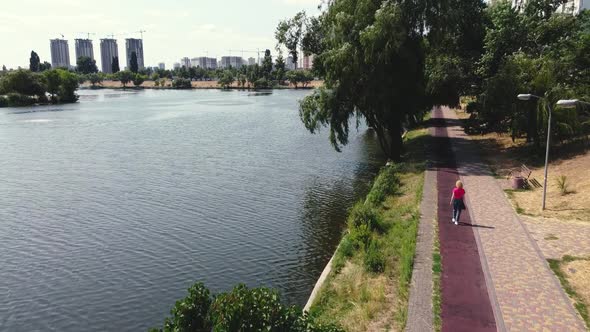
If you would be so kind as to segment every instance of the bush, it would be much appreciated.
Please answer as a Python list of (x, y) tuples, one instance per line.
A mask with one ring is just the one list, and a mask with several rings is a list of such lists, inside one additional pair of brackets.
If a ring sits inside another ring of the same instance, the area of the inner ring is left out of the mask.
[(376, 273), (384, 271), (385, 261), (384, 256), (380, 249), (377, 241), (372, 240), (368, 246), (365, 254), (363, 263), (367, 271)]
[(172, 317), (166, 318), (163, 329), (151, 329), (151, 331), (194, 331), (198, 332), (221, 331), (282, 331), (305, 332), (337, 332), (342, 330), (332, 325), (325, 326), (315, 323), (313, 319), (294, 306), (286, 307), (280, 301), (280, 296), (276, 291), (265, 288), (249, 288), (242, 284), (238, 285), (230, 292), (212, 296), (207, 288), (202, 283), (198, 283), (189, 288), (189, 296), (177, 302), (175, 306), (171, 311)]
[(378, 212), (375, 208), (368, 204), (364, 204), (361, 202), (357, 202), (353, 207), (350, 212), (347, 223), (350, 230), (363, 226), (367, 226), (369, 231), (375, 231), (382, 232), (384, 229), (380, 214)]
[(12, 107), (25, 106), (29, 106), (35, 104), (36, 100), (36, 99), (26, 95), (12, 92), (13, 93), (8, 93), (6, 97), (8, 106)]
[(192, 88), (191, 82), (189, 79), (181, 78), (175, 78), (172, 83), (172, 87), (176, 88), (177, 89), (188, 89)]
[(354, 253), (354, 244), (352, 240), (351, 242), (350, 236), (345, 236), (341, 241), (339, 249), (341, 254), (345, 257), (351, 257)]
[(176, 302), (175, 306), (171, 310), (172, 317), (165, 320), (164, 327), (164, 331), (189, 331), (206, 332), (211, 331), (212, 325), (209, 315), (210, 306), (212, 302), (212, 298), (209, 290), (205, 287), (203, 283), (196, 283), (188, 289), (189, 295), (185, 298)]
[(135, 74), (133, 80), (133, 82), (134, 86), (138, 87), (139, 86), (146, 80), (146, 76), (144, 75), (139, 74)]
[(8, 107), (9, 105), (7, 97), (3, 96), (0, 96), (0, 107)]
[(372, 204), (376, 205), (382, 203), (386, 197), (395, 193), (399, 186), (399, 180), (396, 175), (397, 168), (394, 166), (387, 166), (381, 170), (374, 183), (371, 190), (367, 196), (367, 201)]
[(269, 83), (267, 79), (265, 78), (260, 78), (254, 82), (254, 88), (258, 89), (269, 88)]

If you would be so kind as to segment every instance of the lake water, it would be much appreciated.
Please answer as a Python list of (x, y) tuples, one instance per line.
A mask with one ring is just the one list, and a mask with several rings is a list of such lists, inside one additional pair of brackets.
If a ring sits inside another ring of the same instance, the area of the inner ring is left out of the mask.
[(297, 101), (310, 92), (302, 91), (275, 91), (270, 94), (257, 94), (244, 91), (161, 91), (81, 90), (79, 103), (66, 105), (0, 109), (0, 331), (140, 331), (161, 324), (176, 300), (185, 297), (187, 288), (196, 281), (203, 281), (212, 291), (225, 291), (242, 281), (249, 286), (266, 286), (278, 289), (287, 303), (303, 305), (337, 244), (344, 226), (347, 209), (365, 194), (369, 183), (383, 161), (373, 135), (365, 129), (353, 130), (348, 144), (342, 153), (335, 152), (328, 142), (328, 129), (312, 136), (303, 126), (298, 116)]

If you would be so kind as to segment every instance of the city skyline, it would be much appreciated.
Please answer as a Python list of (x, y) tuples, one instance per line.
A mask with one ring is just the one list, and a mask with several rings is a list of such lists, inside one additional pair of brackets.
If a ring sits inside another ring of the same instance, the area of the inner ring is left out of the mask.
[[(143, 34), (144, 66), (155, 66), (163, 62), (168, 68), (185, 55), (192, 57), (214, 57), (218, 59), (230, 55), (241, 55), (240, 51), (228, 52), (234, 50), (271, 49), (276, 55), (274, 34), (278, 21), (292, 16), (296, 11), (305, 10), (310, 14), (316, 14), (320, 0), (260, 0), (248, 3), (237, 0), (228, 0), (228, 5), (222, 7), (209, 3), (195, 3), (190, 1), (180, 0), (173, 7), (157, 1), (130, 1), (123, 3), (107, 0), (98, 7), (88, 3), (82, 3), (72, 0), (57, 0), (51, 3), (36, 0), (5, 4), (0, 15), (0, 42), (11, 47), (4, 48), (0, 56), (0, 64), (12, 68), (22, 67), (27, 69), (31, 50), (37, 52), (42, 61), (52, 62), (48, 43), (49, 39), (65, 39), (69, 41), (70, 65), (75, 65), (74, 39), (91, 39), (95, 50), (94, 57), (99, 68), (103, 68), (102, 59), (98, 55), (100, 40), (112, 38), (118, 40), (119, 61), (121, 68), (125, 67), (125, 38), (141, 38), (140, 30), (147, 30)], [(256, 56), (246, 52), (243, 57)], [(36, 12), (29, 11), (30, 7), (36, 7)]]

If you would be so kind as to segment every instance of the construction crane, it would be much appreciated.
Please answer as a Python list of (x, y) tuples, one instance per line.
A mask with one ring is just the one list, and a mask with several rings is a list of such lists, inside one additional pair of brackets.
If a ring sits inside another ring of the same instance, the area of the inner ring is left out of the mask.
[(87, 35), (87, 39), (90, 39), (90, 35), (96, 35), (96, 33), (86, 32), (77, 32), (80, 34), (85, 34)]
[(134, 32), (136, 33), (140, 33), (141, 37), (142, 41), (143, 39), (143, 33), (146, 32), (147, 32), (147, 31), (140, 29), (141, 30)]

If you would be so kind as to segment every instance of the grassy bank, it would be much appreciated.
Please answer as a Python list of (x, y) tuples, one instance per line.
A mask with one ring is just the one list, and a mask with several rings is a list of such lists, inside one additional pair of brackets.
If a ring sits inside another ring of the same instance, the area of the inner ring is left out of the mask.
[(409, 132), (405, 137), (407, 152), (403, 163), (393, 166), (386, 166), (381, 170), (365, 200), (356, 204), (350, 211), (347, 231), (342, 240), (333, 261), (332, 270), (310, 309), (310, 313), (321, 322), (338, 324), (348, 331), (370, 331), (387, 329), (402, 330), (406, 323), (408, 298), (416, 243), (417, 228), (420, 215), (419, 206), (421, 200), (426, 156), (424, 150), (429, 138), (426, 129), (418, 129)]
[(581, 258), (569, 256), (564, 256), (562, 260), (550, 259), (548, 261), (551, 268), (560, 281), (564, 289), (573, 302), (575, 307), (585, 322), (587, 328), (590, 329), (590, 313), (589, 309), (590, 303), (590, 278), (588, 277), (590, 274), (590, 258)]

